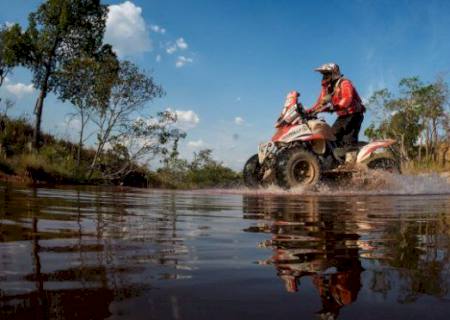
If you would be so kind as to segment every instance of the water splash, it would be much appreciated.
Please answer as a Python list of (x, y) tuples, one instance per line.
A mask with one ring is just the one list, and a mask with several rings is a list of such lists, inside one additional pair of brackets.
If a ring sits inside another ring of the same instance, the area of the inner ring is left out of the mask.
[(415, 175), (404, 175), (392, 174), (380, 171), (369, 171), (357, 175), (350, 179), (331, 182), (327, 183), (322, 183), (318, 186), (314, 188), (300, 187), (286, 190), (275, 185), (271, 185), (263, 188), (252, 189), (243, 187), (242, 188), (227, 190), (215, 190), (215, 192), (235, 194), (251, 194), (255, 195), (259, 194), (264, 195), (329, 195), (337, 196), (356, 195), (417, 195), (450, 194), (450, 182), (449, 178), (437, 174)]

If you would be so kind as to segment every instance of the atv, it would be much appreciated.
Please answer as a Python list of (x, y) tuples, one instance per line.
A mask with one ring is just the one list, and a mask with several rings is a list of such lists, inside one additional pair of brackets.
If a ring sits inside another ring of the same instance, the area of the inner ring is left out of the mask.
[(302, 105), (298, 100), (299, 92), (290, 92), (286, 99), (283, 110), (275, 125), (276, 131), (270, 141), (259, 145), (258, 153), (250, 157), (244, 166), (243, 175), (245, 185), (249, 187), (255, 187), (272, 184), (276, 184), (285, 189), (306, 186), (314, 186), (325, 177), (351, 175), (369, 169), (380, 169), (395, 173), (400, 173), (400, 161), (393, 148), (395, 140), (389, 139), (370, 142), (360, 142), (354, 145), (339, 145), (336, 140), (331, 127), (322, 119), (316, 116), (325, 109), (319, 108), (315, 113), (306, 113)]

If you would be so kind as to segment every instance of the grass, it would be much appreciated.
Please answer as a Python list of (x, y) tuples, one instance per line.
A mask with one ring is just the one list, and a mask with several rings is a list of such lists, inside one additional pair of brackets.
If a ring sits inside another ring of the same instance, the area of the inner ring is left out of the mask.
[(424, 160), (420, 161), (416, 160), (411, 161), (407, 162), (402, 165), (402, 172), (406, 174), (410, 174), (433, 173), (437, 173), (450, 172), (450, 162), (448, 161), (442, 163), (442, 161)]

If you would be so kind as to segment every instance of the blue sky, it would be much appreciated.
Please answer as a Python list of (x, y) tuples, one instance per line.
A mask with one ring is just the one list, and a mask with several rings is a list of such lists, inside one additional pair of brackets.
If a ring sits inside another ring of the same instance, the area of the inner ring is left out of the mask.
[[(154, 78), (166, 89), (167, 95), (151, 104), (149, 108), (155, 112), (169, 108), (178, 112), (188, 136), (181, 146), (182, 155), (188, 158), (200, 148), (212, 148), (215, 158), (236, 169), (240, 169), (247, 158), (256, 151), (257, 144), (270, 138), (273, 132), (273, 125), (288, 90), (301, 91), (301, 101), (308, 107), (316, 100), (320, 90), (320, 75), (312, 71), (319, 65), (332, 61), (338, 63), (346, 77), (352, 80), (361, 96), (367, 97), (375, 90), (386, 87), (394, 90), (402, 77), (417, 75), (424, 81), (431, 81), (440, 73), (446, 73), (447, 81), (450, 68), (450, 1), (294, 1), (280, 0), (276, 1), (148, 0), (127, 1), (104, 1), (111, 6), (106, 39), (110, 41), (122, 57), (133, 61), (143, 68), (153, 71)], [(30, 85), (30, 76), (26, 70), (16, 70), (0, 91), (1, 95), (15, 100), (17, 104), (12, 114), (32, 113), (36, 92)], [(62, 104), (53, 97), (48, 98), (45, 106), (43, 124), (45, 130), (70, 138), (76, 125), (67, 126), (67, 114), (71, 112), (71, 106)], [(40, 1), (26, 0), (0, 1), (0, 23), (18, 22), (25, 26), (28, 13), (36, 9)], [(369, 110), (363, 126), (367, 126), (373, 116)], [(335, 116), (327, 116), (328, 121), (333, 121)]]

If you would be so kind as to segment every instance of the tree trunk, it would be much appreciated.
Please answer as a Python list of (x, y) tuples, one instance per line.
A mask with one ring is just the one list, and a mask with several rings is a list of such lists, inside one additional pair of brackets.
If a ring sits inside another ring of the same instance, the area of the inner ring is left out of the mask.
[(95, 155), (90, 167), (88, 175), (88, 179), (90, 179), (92, 176), (100, 154), (103, 149), (104, 143), (100, 141), (96, 151)]
[(438, 127), (437, 119), (432, 119), (432, 147), (433, 161), (437, 161), (438, 155), (438, 147), (439, 145), (438, 132), (437, 125)]
[(418, 161), (421, 162), (422, 160), (422, 143), (419, 143), (418, 148), (419, 146), (418, 153)]
[(45, 95), (45, 93), (42, 89), (37, 100), (34, 113), (35, 113), (35, 122), (33, 134), (33, 140), (32, 144), (33, 148), (35, 151), (39, 150), (40, 146), (40, 137), (41, 125), (42, 117), (43, 103)]
[(78, 170), (80, 165), (81, 159), (81, 153), (83, 145), (83, 141), (84, 127), (84, 115), (82, 111), (81, 114), (81, 125), (79, 137), (78, 151), (77, 154), (77, 168)]
[(45, 98), (47, 94), (48, 88), (48, 83), (50, 75), (50, 68), (46, 66), (46, 71), (44, 79), (42, 83), (41, 90), (36, 103), (34, 112), (36, 117), (35, 120), (35, 124), (33, 134), (33, 150), (38, 151), (40, 147), (41, 124), (43, 107)]
[(401, 143), (400, 147), (401, 149), (401, 153), (403, 157), (409, 160), (409, 157), (407, 151), (405, 147), (404, 138), (404, 136), (405, 135), (401, 134), (400, 145)]

